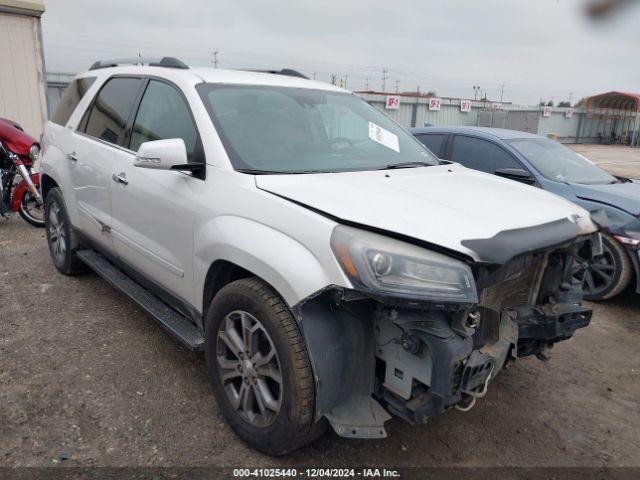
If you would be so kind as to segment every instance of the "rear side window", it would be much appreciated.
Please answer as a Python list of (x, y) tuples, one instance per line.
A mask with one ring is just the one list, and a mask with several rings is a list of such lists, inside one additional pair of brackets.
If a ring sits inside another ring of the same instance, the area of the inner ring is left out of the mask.
[(198, 133), (186, 102), (178, 90), (167, 83), (151, 79), (146, 89), (136, 116), (131, 138), (130, 149), (137, 152), (141, 144), (145, 142), (165, 139), (182, 138), (185, 143), (189, 161), (202, 161), (198, 152), (199, 139)]
[(124, 145), (126, 125), (143, 80), (139, 78), (116, 77), (111, 79), (103, 86), (94, 102), (88, 117), (85, 130), (87, 134), (114, 144)]
[(96, 79), (96, 77), (86, 77), (73, 80), (67, 88), (63, 96), (58, 103), (51, 117), (51, 121), (62, 126), (66, 125), (70, 117), (80, 101)]
[(444, 141), (445, 141), (446, 135), (442, 134), (422, 134), (417, 136), (418, 140), (426, 146), (432, 153), (442, 159), (442, 149)]
[(493, 174), (497, 169), (506, 168), (523, 168), (514, 157), (502, 148), (489, 141), (477, 138), (457, 135), (454, 140), (452, 156), (451, 160), (470, 168)]

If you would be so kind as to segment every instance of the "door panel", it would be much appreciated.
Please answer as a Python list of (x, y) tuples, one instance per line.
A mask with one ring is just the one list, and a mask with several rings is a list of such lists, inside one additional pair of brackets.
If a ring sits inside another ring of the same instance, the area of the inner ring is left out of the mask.
[(114, 166), (113, 173), (127, 177), (127, 185), (112, 180), (111, 191), (112, 221), (112, 236), (116, 252), (121, 259), (141, 273), (184, 300), (191, 301), (193, 293), (191, 290), (194, 216), (191, 199), (198, 195), (198, 188), (204, 183), (194, 177), (177, 172), (145, 169), (133, 167), (133, 155), (128, 159), (122, 159)]
[(110, 195), (112, 162), (114, 156), (118, 155), (118, 150), (113, 147), (105, 145), (82, 134), (73, 132), (70, 150), (67, 155), (70, 167), (69, 171), (77, 208), (78, 220), (77, 228), (83, 233), (102, 246), (109, 249), (113, 247), (108, 231), (111, 221)]
[[(194, 227), (194, 202), (204, 187), (204, 182), (194, 176), (180, 172), (146, 169), (133, 166), (134, 153), (130, 152), (127, 159), (122, 158), (114, 165), (111, 173), (126, 180), (111, 182), (112, 233), (115, 250), (120, 258), (138, 271), (183, 300), (193, 304), (192, 274)], [(203, 160), (200, 139), (188, 106), (182, 95), (174, 86), (160, 80), (150, 79), (146, 88), (133, 122), (130, 148), (137, 149), (144, 142), (172, 138), (182, 138), (186, 144), (189, 161)]]

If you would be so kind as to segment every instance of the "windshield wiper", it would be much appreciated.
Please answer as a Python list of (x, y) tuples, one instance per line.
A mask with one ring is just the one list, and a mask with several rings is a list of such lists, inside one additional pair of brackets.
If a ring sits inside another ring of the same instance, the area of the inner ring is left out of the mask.
[(251, 174), (256, 175), (289, 175), (300, 174), (323, 173), (332, 173), (332, 171), (322, 170), (303, 170), (281, 171), (265, 170), (259, 169), (237, 168), (236, 171), (243, 173)]
[(415, 161), (413, 162), (406, 162), (386, 165), (385, 167), (381, 168), (381, 170), (387, 170), (407, 168), (414, 168), (426, 166), (435, 166), (434, 164), (426, 162)]

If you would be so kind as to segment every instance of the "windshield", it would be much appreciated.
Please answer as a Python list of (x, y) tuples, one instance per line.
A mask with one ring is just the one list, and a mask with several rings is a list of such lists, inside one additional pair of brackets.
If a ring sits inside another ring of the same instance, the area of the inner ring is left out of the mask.
[(567, 183), (592, 184), (605, 184), (618, 182), (616, 178), (572, 150), (553, 140), (541, 138), (526, 138), (506, 141), (513, 147), (521, 153), (543, 175), (550, 180)]
[(405, 167), (439, 164), (437, 158), (409, 134), (382, 113), (354, 94), (285, 87), (237, 85), (202, 84), (197, 87), (236, 170), (254, 173), (288, 173), (333, 172)]

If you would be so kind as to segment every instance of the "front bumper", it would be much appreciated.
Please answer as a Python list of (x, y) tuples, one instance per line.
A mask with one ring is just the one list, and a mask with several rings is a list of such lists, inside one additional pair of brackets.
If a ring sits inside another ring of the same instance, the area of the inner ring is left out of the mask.
[[(479, 331), (468, 329), (466, 333), (456, 327), (456, 319), (441, 311), (416, 312), (404, 311), (377, 315), (375, 322), (377, 357), (385, 363), (384, 380), (378, 393), (383, 399), (391, 412), (413, 423), (422, 423), (454, 406), (464, 408), (485, 394), (488, 384), (509, 360), (535, 354), (542, 356), (552, 344), (570, 338), (577, 329), (587, 326), (591, 318), (591, 309), (571, 304), (549, 304), (533, 307), (524, 307), (503, 311), (493, 339), (483, 339), (481, 345), (477, 347)], [(402, 339), (394, 343), (393, 338)]]

